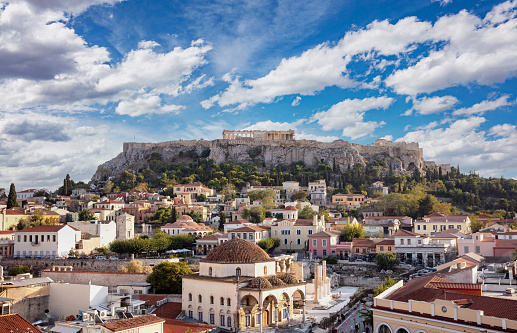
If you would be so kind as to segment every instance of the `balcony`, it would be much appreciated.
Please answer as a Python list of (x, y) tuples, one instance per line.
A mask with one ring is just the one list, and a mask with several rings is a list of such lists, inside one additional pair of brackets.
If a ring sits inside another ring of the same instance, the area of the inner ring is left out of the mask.
[(39, 242), (31, 242), (31, 245), (34, 246), (39, 246), (42, 244)]

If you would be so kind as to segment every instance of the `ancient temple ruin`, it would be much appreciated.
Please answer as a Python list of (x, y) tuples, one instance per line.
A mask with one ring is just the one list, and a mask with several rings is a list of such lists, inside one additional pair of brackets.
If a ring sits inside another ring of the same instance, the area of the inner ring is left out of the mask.
[(223, 139), (234, 140), (250, 139), (261, 140), (288, 140), (290, 141), (295, 140), (294, 138), (295, 130), (281, 131), (276, 131), (254, 130), (240, 130), (236, 131), (230, 130), (223, 130)]

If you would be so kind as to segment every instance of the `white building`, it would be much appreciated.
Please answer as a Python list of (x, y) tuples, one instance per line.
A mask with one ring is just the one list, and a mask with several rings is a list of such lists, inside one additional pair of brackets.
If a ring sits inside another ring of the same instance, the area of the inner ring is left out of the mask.
[(104, 201), (96, 203), (93, 204), (94, 209), (99, 209), (118, 210), (124, 208), (125, 203), (118, 201), (109, 199)]
[(421, 263), (427, 266), (435, 266), (446, 262), (446, 254), (449, 249), (449, 245), (439, 242), (433, 243), (429, 236), (424, 235), (401, 229), (394, 235), (395, 243), (395, 252), (401, 261), (413, 263)]
[(50, 286), (50, 291), (49, 312), (52, 317), (56, 318), (65, 318), (71, 315), (77, 315), (88, 310), (93, 307), (106, 302), (108, 295), (108, 287), (85, 284), (52, 283)]
[(37, 191), (34, 189), (30, 189), (18, 192), (17, 193), (17, 200), (25, 200), (34, 196), (34, 193)]
[(327, 205), (326, 204), (326, 194), (327, 196), (326, 188), (326, 184), (325, 180), (319, 180), (315, 182), (310, 182), (308, 183), (308, 187), (309, 199), (311, 203), (323, 206)]
[(248, 241), (241, 239), (233, 239), (222, 244), (208, 254), (205, 259), (201, 260), (198, 273), (182, 276), (182, 308), (186, 316), (214, 325), (231, 330), (239, 331), (251, 328), (263, 330), (269, 327), (276, 327), (294, 317), (294, 307), (302, 308), (302, 316), (305, 321), (305, 306), (306, 282), (298, 280), (291, 272), (292, 268), (298, 263), (291, 263), (289, 258), (276, 260), (270, 257), (258, 246)]
[(134, 226), (135, 218), (134, 216), (125, 212), (118, 210), (120, 211), (114, 211), (107, 215), (106, 219), (109, 221), (114, 221), (116, 224), (116, 239), (120, 239), (125, 240), (134, 238), (135, 236)]
[(292, 194), (296, 191), (300, 190), (299, 183), (300, 182), (292, 181), (286, 181), (282, 183), (284, 191), (285, 191), (286, 201), (290, 201), (291, 199)]
[(14, 256), (17, 257), (34, 257), (57, 256), (67, 256), (70, 250), (75, 248), (76, 242), (80, 241), (81, 237), (81, 231), (68, 225), (44, 225), (17, 231), (15, 231)]
[(203, 223), (198, 223), (194, 222), (192, 218), (188, 215), (183, 215), (178, 218), (176, 222), (172, 223), (168, 223), (161, 227), (160, 226), (160, 230), (170, 235), (174, 235), (187, 234), (204, 237), (210, 232), (214, 230)]
[(81, 231), (81, 233), (87, 233), (93, 236), (100, 238), (100, 247), (107, 247), (110, 243), (114, 241), (116, 237), (116, 226), (115, 222), (107, 222), (103, 223), (95, 220), (91, 221), (83, 221), (69, 222), (66, 224)]

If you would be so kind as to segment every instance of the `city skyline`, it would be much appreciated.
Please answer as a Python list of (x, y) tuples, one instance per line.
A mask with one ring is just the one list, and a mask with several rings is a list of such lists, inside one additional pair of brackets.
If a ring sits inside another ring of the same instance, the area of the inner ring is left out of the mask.
[(242, 1), (105, 1), (21, 0), (0, 3), (0, 156), (0, 187), (8, 188), (12, 181), (19, 190), (30, 188), (56, 189), (68, 173), (74, 181), (88, 181), (100, 164), (113, 158), (122, 151), (122, 143), (130, 141), (145, 142), (220, 138), (224, 129), (296, 130), (296, 138), (323, 141), (343, 140), (360, 144), (370, 144), (381, 138), (395, 141), (418, 142), (427, 160), (459, 166), (463, 172), (473, 171), (487, 177), (517, 177), (516, 158), (513, 149), (517, 143), (515, 91), (517, 84), (517, 1), (379, 1), (367, 3), (359, 1)]

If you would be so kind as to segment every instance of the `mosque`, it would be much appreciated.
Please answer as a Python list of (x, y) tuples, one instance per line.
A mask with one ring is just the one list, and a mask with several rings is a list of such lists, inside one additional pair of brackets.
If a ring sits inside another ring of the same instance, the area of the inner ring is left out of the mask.
[(186, 316), (233, 331), (245, 330), (250, 328), (263, 330), (269, 327), (276, 327), (287, 324), (295, 311), (301, 310), (305, 323), (306, 282), (295, 277), (293, 265), (290, 257), (272, 258), (257, 245), (246, 240), (240, 239), (232, 239), (214, 248), (200, 263), (199, 272), (184, 276), (182, 282), (182, 308)]

